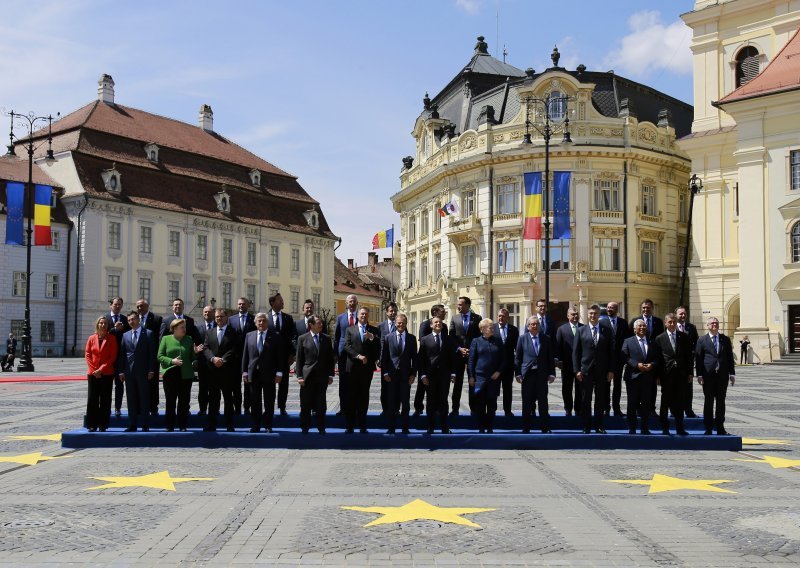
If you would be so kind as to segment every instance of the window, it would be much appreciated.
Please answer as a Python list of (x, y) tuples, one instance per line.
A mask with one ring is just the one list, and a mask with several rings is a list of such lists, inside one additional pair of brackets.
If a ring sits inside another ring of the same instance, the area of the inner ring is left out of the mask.
[(257, 263), (256, 260), (256, 243), (252, 242), (247, 242), (247, 266), (255, 267)]
[(206, 261), (208, 257), (208, 236), (201, 234), (197, 236), (196, 260)]
[(13, 272), (13, 279), (12, 296), (25, 296), (26, 292), (26, 288), (27, 274), (24, 272)]
[(232, 307), (232, 282), (222, 282), (221, 289), (222, 287), (222, 307), (227, 309)]
[(139, 253), (152, 254), (152, 227), (148, 226), (140, 226)]
[(476, 245), (467, 245), (462, 248), (462, 270), (463, 276), (474, 276), (476, 273)]
[(408, 330), (410, 334), (412, 330), (417, 330), (417, 321), (423, 321), (428, 318), (423, 316), (418, 320), (417, 312), (410, 312), (410, 318), (408, 324)]
[(107, 298), (110, 299), (121, 295), (120, 292), (120, 276), (116, 274), (109, 274), (107, 277)]
[(508, 310), (509, 314), (509, 323), (518, 327), (520, 326), (519, 303), (498, 303), (498, 309), (504, 309)]
[(435, 279), (439, 278), (442, 272), (441, 267), (441, 252), (436, 251), (433, 255), (433, 271), (432, 273)]
[(594, 210), (605, 211), (620, 211), (619, 186), (619, 181), (603, 180), (594, 180)]
[(168, 280), (168, 302), (170, 303), (176, 298), (180, 297), (180, 280)]
[(139, 298), (143, 299), (149, 303), (151, 296), (151, 277), (139, 277)]
[(169, 233), (168, 256), (173, 257), (180, 257), (180, 232), (172, 230), (170, 230)]
[(656, 242), (652, 241), (642, 241), (641, 246), (641, 271), (645, 273), (649, 273), (653, 274), (656, 273)]
[(620, 270), (620, 239), (616, 238), (594, 238), (594, 266), (595, 270), (606, 271), (616, 271)]
[[(10, 331), (14, 334), (19, 341), (23, 336), (23, 332), (24, 320), (11, 320), (11, 327)], [(20, 345), (18, 342), (18, 348)]]
[(792, 262), (795, 263), (800, 262), (800, 221), (793, 226), (791, 233), (791, 254)]
[(291, 310), (293, 314), (300, 314), (300, 292), (297, 290), (291, 290)]
[(415, 285), (416, 277), (416, 262), (411, 260), (408, 264), (408, 282), (407, 284), (409, 288), (413, 287)]
[(749, 82), (759, 74), (759, 55), (757, 49), (751, 46), (747, 46), (741, 50), (737, 54), (735, 63), (736, 83), (737, 88)]
[(291, 272), (300, 272), (300, 250), (294, 247), (291, 251)]
[(438, 208), (437, 208), (433, 215), (433, 229), (435, 233), (440, 231), (441, 229), (441, 223), (442, 215), (439, 210)]
[(689, 196), (687, 192), (679, 189), (679, 222), (683, 223), (687, 223), (688, 219), (688, 204)]
[(654, 216), (657, 215), (655, 205), (655, 186), (644, 185), (641, 189), (641, 204), (640, 206), (642, 215)]
[(467, 190), (463, 192), (461, 200), (461, 214), (463, 218), (465, 218), (475, 214), (475, 190)]
[(510, 240), (508, 241), (501, 241), (497, 242), (497, 273), (514, 272), (518, 270), (519, 258), (519, 244), (517, 240)]
[(111, 221), (113, 222), (109, 222), (108, 229), (108, 248), (114, 250), (121, 250), (121, 223)]
[(426, 238), (429, 233), (429, 213), (425, 210), (420, 217), (420, 234), (422, 238)]
[(416, 240), (416, 216), (414, 215), (409, 216), (408, 235), (408, 241), (412, 241)]
[(55, 322), (43, 320), (41, 323), (41, 327), (40, 342), (55, 342)]
[(279, 269), (279, 246), (275, 245), (270, 245), (269, 262), (269, 268), (275, 270)]
[(427, 285), (429, 277), (428, 265), (429, 265), (427, 257), (422, 257), (420, 261), (420, 280), (423, 285)]
[[(570, 266), (570, 239), (556, 239), (550, 241), (549, 259), (551, 270), (567, 270)], [(544, 245), (542, 248), (542, 265), (544, 268)]]
[(233, 263), (233, 240), (229, 238), (223, 238), (222, 255), (222, 263)]
[(196, 298), (197, 302), (202, 302), (206, 304), (208, 303), (207, 294), (207, 281), (204, 279), (197, 279), (196, 282)]
[(60, 231), (51, 231), (51, 245), (47, 246), (46, 250), (56, 251), (60, 251)]
[(515, 214), (520, 212), (520, 202), (516, 184), (502, 184), (497, 187), (497, 214)]
[(257, 284), (247, 284), (246, 289), (246, 296), (252, 305), (255, 306), (257, 305), (256, 299), (257, 299)]
[(320, 308), (321, 300), (321, 296), (320, 292), (314, 292), (312, 295), (312, 302), (314, 303), (315, 311), (318, 311)]
[(790, 152), (790, 181), (792, 190), (800, 190), (800, 150), (794, 150)]
[(46, 274), (45, 293), (45, 297), (50, 298), (59, 298), (59, 274)]
[(315, 251), (312, 256), (312, 272), (315, 274), (321, 274), (321, 252)]
[(566, 97), (560, 91), (552, 91), (549, 96), (548, 105), (548, 110), (549, 118), (554, 121), (561, 121), (565, 117), (566, 111)]

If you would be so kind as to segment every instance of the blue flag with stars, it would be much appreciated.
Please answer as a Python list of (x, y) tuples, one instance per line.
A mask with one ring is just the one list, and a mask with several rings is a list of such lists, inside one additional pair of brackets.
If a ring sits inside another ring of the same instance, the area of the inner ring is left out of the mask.
[(553, 190), (553, 216), (554, 220), (553, 227), (553, 239), (571, 239), (570, 214), (570, 190), (571, 172), (562, 172), (554, 171)]

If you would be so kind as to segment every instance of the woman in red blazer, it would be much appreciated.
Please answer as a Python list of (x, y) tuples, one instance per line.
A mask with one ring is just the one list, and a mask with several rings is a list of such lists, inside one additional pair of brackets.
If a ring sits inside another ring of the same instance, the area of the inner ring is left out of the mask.
[(96, 332), (88, 338), (85, 349), (85, 356), (88, 368), (87, 379), (88, 383), (87, 422), (87, 428), (91, 432), (108, 430), (111, 408), (111, 397), (118, 352), (118, 343), (115, 337), (109, 333), (109, 322), (105, 315), (96, 320)]

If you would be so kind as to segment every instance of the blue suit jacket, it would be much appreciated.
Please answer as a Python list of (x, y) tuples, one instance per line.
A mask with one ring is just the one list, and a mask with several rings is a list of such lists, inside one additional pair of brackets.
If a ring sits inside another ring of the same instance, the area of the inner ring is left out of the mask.
[(284, 372), (283, 380), (288, 380), (288, 376), (282, 367), (286, 358), (284, 345), (275, 331), (267, 329), (262, 353), (258, 353), (258, 330), (249, 332), (245, 338), (242, 356), (241, 373), (247, 373), (250, 380), (257, 384), (267, 380), (274, 380), (276, 372)]
[(158, 368), (157, 355), (154, 332), (138, 327), (139, 336), (136, 345), (134, 346), (132, 334), (130, 330), (122, 334), (119, 347), (117, 372), (126, 375), (126, 380), (131, 380), (135, 378), (146, 378), (148, 372), (157, 372)]
[(555, 366), (554, 349), (549, 337), (541, 332), (538, 334), (539, 338), (539, 351), (537, 356), (530, 335), (527, 330), (520, 334), (517, 344), (515, 362), (516, 376), (525, 376), (535, 365), (538, 376), (545, 378), (551, 376), (555, 376)]
[[(337, 316), (334, 337), (334, 347), (337, 354), (341, 356), (344, 350), (345, 338), (345, 333), (348, 327), (350, 327), (349, 322), (349, 312), (345, 311)], [(354, 320), (357, 324), (357, 311), (354, 314)]]
[(396, 333), (385, 335), (382, 340), (381, 357), (381, 376), (387, 374), (394, 380), (408, 381), (412, 377), (416, 375), (417, 354), (418, 350), (416, 337), (406, 331), (405, 338), (404, 347), (401, 352), (398, 338)]
[(730, 339), (721, 333), (718, 334), (719, 344), (719, 353), (715, 350), (709, 334), (705, 334), (698, 339), (695, 349), (696, 365), (696, 373), (698, 377), (704, 377), (712, 373), (719, 367), (717, 374), (721, 376), (735, 375), (735, 360), (732, 345)]
[[(650, 377), (654, 378), (660, 375), (660, 366), (663, 362), (660, 347), (655, 341), (646, 341), (648, 348), (646, 357), (642, 351), (638, 336), (635, 335), (626, 339), (623, 344), (621, 352), (626, 364), (624, 375), (625, 380), (637, 379)], [(646, 373), (638, 369), (638, 363), (654, 363), (652, 370)]]

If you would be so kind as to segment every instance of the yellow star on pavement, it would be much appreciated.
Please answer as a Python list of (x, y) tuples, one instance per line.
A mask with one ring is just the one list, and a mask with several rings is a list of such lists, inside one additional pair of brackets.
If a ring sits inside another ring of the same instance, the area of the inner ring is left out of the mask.
[(56, 442), (61, 441), (61, 436), (60, 432), (55, 434), (41, 435), (16, 435), (10, 436), (3, 441), (54, 441)]
[(73, 457), (71, 456), (59, 456), (55, 457), (43, 456), (41, 452), (37, 452), (33, 453), (14, 456), (0, 456), (0, 463), (15, 463), (25, 465), (35, 465), (42, 461), (45, 461)]
[(730, 483), (734, 480), (701, 480), (685, 479), (658, 474), (654, 474), (651, 480), (607, 480), (607, 481), (616, 483), (640, 485), (646, 485), (650, 486), (649, 494), (687, 489), (691, 490), (727, 493), (737, 493), (733, 491), (714, 486), (721, 483)]
[(397, 523), (419, 520), (430, 520), (481, 528), (478, 524), (463, 518), (459, 515), (494, 511), (494, 508), (454, 508), (434, 506), (418, 498), (406, 504), (398, 507), (342, 507), (342, 509), (381, 514), (383, 516), (365, 525), (367, 527), (384, 524)]
[(87, 490), (113, 488), (136, 487), (143, 487), (176, 491), (175, 487), (175, 483), (179, 483), (193, 481), (210, 481), (216, 478), (196, 477), (189, 477), (185, 478), (177, 477), (171, 477), (167, 470), (160, 472), (138, 476), (102, 477), (90, 477), (88, 478), (106, 482), (106, 484), (87, 488)]
[(800, 467), (800, 459), (790, 459), (773, 456), (764, 456), (759, 459), (742, 459), (738, 458), (733, 460), (734, 461), (761, 463), (767, 463), (772, 466), (772, 468), (778, 469), (794, 467)]
[(792, 443), (786, 440), (770, 439), (748, 438), (742, 438), (742, 444), (745, 445), (792, 445)]

